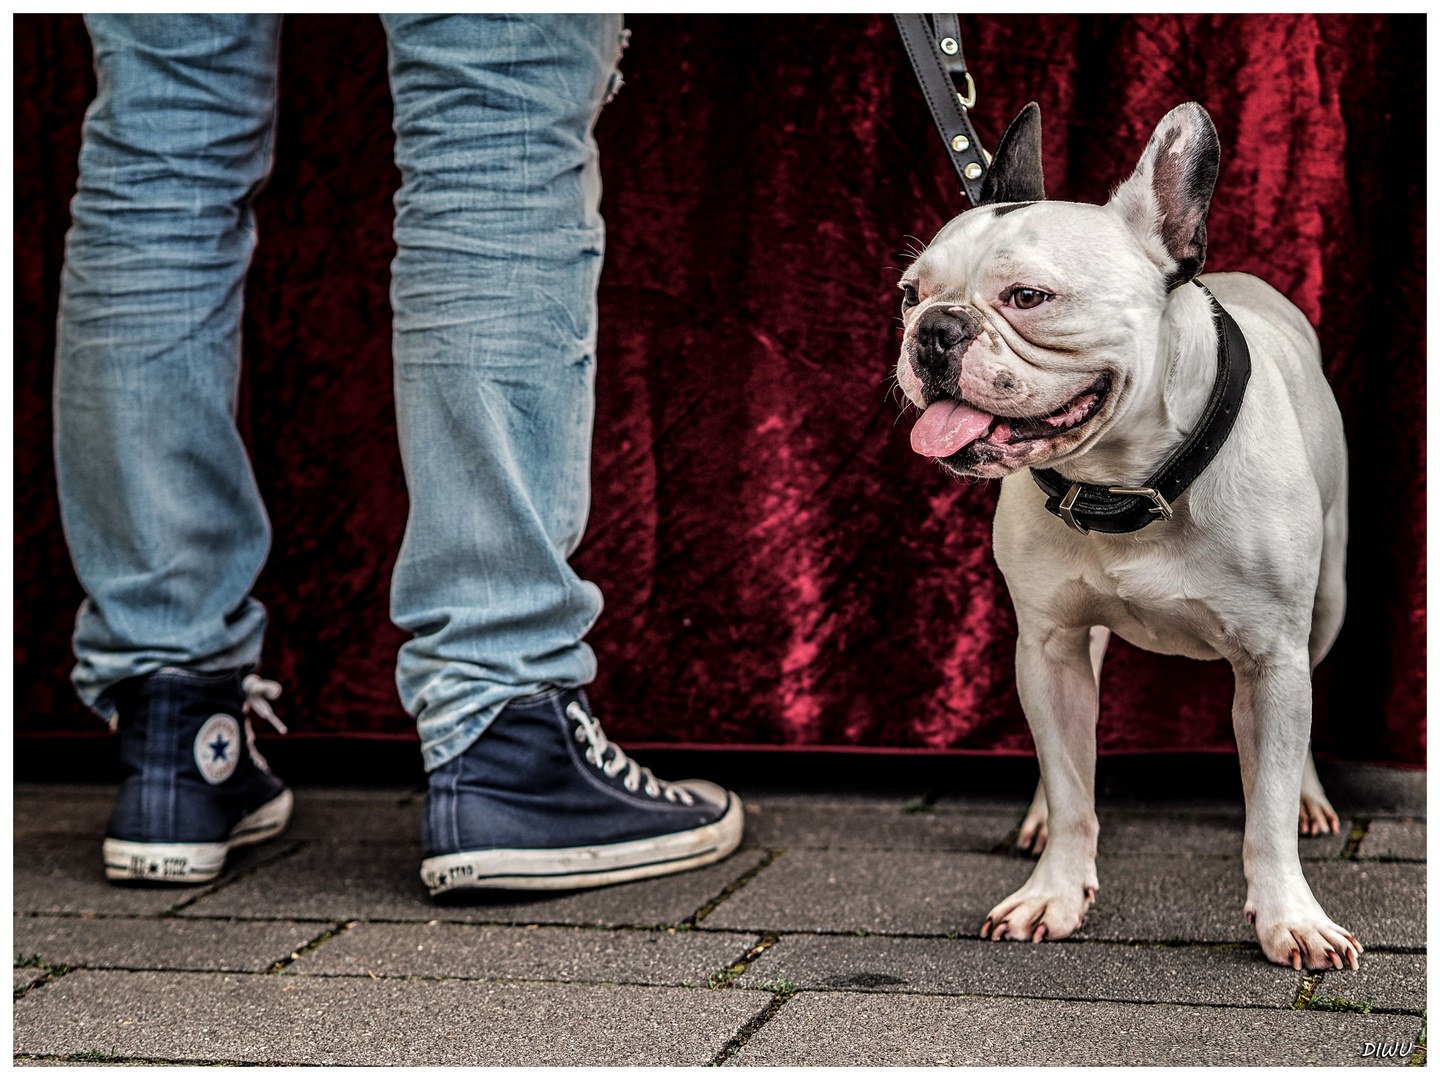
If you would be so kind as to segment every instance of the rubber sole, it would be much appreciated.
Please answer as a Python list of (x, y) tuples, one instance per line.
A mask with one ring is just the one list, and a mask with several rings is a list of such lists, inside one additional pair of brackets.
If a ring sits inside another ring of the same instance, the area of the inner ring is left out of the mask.
[(738, 848), (744, 827), (743, 805), (733, 793), (728, 793), (729, 807), (720, 820), (696, 829), (616, 844), (554, 849), (494, 849), (447, 854), (424, 859), (420, 874), (432, 897), (457, 889), (554, 890), (587, 888), (630, 881), (692, 869), (718, 861)]
[(280, 795), (240, 820), (224, 842), (149, 843), (105, 838), (102, 846), (106, 878), (117, 881), (148, 881), (187, 885), (204, 883), (214, 879), (222, 870), (230, 849), (260, 842), (278, 835), (287, 827), (293, 806), (293, 795), (287, 787)]

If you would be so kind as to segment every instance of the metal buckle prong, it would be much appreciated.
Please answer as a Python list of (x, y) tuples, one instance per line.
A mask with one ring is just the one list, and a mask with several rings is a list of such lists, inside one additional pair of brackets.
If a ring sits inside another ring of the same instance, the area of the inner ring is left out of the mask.
[(956, 93), (958, 103), (965, 109), (973, 108), (977, 98), (976, 89), (973, 77), (969, 71), (965, 71), (966, 89), (966, 94)]
[(1132, 488), (1110, 487), (1109, 492), (1113, 494), (1143, 496), (1148, 497), (1154, 505), (1150, 508), (1150, 512), (1159, 514), (1163, 520), (1167, 521), (1173, 519), (1173, 509), (1166, 499), (1155, 488)]
[(1083, 485), (1079, 483), (1074, 483), (1059, 504), (1060, 515), (1067, 525), (1079, 533), (1086, 534), (1090, 531), (1075, 518), (1073, 511), (1073, 507)]

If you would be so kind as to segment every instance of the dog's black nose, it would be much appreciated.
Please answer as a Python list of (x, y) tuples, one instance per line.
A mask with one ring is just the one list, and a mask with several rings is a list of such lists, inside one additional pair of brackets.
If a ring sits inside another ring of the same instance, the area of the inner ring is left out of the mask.
[(961, 358), (971, 342), (979, 334), (980, 324), (976, 319), (959, 307), (936, 306), (925, 312), (917, 324), (913, 364), (928, 401), (943, 396), (958, 397)]

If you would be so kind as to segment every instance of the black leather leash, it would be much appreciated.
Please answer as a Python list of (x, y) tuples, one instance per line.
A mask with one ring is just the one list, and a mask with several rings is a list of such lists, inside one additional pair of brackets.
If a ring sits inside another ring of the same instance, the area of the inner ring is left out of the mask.
[(1251, 372), (1249, 347), (1237, 323), (1205, 288), (1213, 313), (1218, 347), (1216, 380), (1205, 411), (1195, 429), (1174, 453), (1141, 487), (1105, 486), (1074, 482), (1051, 469), (1031, 469), (1034, 480), (1048, 497), (1044, 507), (1078, 532), (1124, 533), (1138, 531), (1157, 519), (1171, 520), (1174, 502), (1208, 466), (1228, 437), (1239, 412)]
[[(957, 14), (930, 15), (933, 25), (922, 14), (894, 14), (894, 18), (911, 65), (948, 154), (959, 176), (961, 184), (972, 206), (979, 205), (988, 161), (966, 112), (976, 101), (974, 80), (966, 68), (961, 42)], [(955, 81), (964, 83), (965, 93), (957, 93)]]

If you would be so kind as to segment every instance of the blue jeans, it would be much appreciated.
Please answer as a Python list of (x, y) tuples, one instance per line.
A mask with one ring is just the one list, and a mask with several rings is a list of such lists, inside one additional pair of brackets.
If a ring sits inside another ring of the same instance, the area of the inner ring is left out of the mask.
[[(598, 275), (605, 245), (593, 124), (617, 81), (622, 29), (620, 16), (465, 16), (385, 16), (400, 171), (391, 293), (398, 431), (412, 508), (392, 583), (392, 619), (414, 636), (400, 651), (396, 676), (403, 705), (417, 720), (426, 767), (433, 769), (471, 746), (509, 699), (592, 681), (596, 662), (583, 637), (600, 613), (601, 593), (568, 566), (588, 516)], [(82, 699), (104, 717), (112, 713), (109, 689), (120, 680), (169, 667), (207, 673), (258, 664), (267, 613), (249, 593), (269, 551), (270, 527), (236, 424), (243, 281), (257, 237), (251, 204), (271, 166), (280, 16), (99, 15), (86, 19), (95, 48), (98, 94), (87, 114), (61, 290), (55, 389), (56, 460), (63, 526), (86, 598), (76, 618), (74, 683)]]

